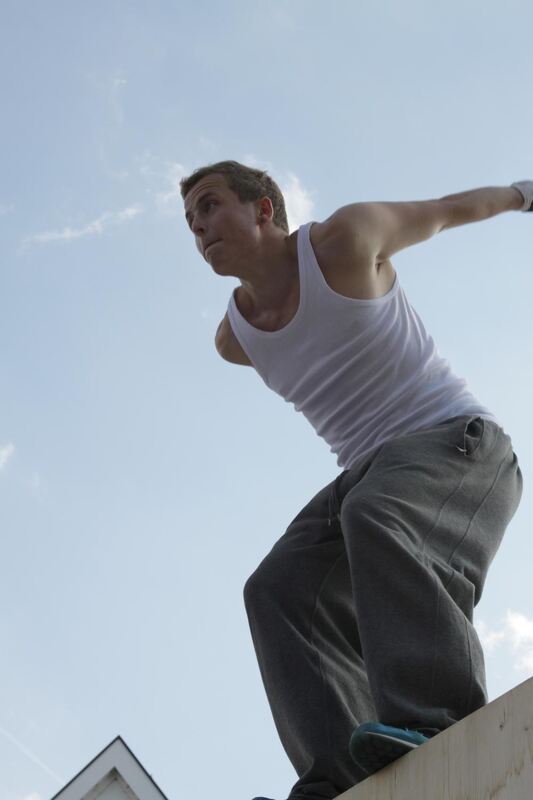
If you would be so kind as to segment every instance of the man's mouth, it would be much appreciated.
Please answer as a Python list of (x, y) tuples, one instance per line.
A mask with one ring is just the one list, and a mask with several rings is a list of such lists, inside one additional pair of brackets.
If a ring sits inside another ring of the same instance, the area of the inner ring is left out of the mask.
[(208, 249), (213, 245), (221, 241), (222, 240), (216, 240), (212, 242), (205, 248), (204, 255), (207, 254)]

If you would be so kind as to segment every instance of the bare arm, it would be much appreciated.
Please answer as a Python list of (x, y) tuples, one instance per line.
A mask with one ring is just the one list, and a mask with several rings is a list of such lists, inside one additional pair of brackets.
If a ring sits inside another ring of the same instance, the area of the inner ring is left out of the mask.
[(327, 222), (331, 227), (335, 225), (350, 229), (357, 250), (364, 260), (383, 261), (389, 258), (396, 252), (428, 239), (445, 229), (483, 220), (504, 212), (523, 208), (524, 199), (518, 189), (511, 187), (487, 187), (463, 192), (432, 200), (407, 202), (373, 202), (352, 204), (339, 209)]
[(217, 330), (215, 337), (215, 345), (218, 353), (223, 359), (232, 363), (247, 366), (254, 366), (251, 362), (233, 333), (230, 325), (227, 313), (226, 313)]
[(448, 222), (443, 225), (444, 229), (483, 220), (507, 211), (520, 210), (524, 204), (524, 199), (518, 190), (512, 187), (488, 187), (468, 191), (443, 197), (439, 200), (447, 209)]

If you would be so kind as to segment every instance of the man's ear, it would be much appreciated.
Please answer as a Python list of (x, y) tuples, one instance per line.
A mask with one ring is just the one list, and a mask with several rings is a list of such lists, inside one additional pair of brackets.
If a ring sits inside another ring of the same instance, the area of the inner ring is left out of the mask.
[(259, 221), (272, 220), (274, 215), (274, 211), (273, 206), (271, 199), (267, 197), (264, 197), (259, 200), (258, 217)]

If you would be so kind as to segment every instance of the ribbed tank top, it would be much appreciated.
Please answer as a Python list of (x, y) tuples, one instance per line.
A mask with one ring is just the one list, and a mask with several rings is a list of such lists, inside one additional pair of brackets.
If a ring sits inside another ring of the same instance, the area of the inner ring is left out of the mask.
[(265, 384), (301, 412), (336, 456), (338, 467), (349, 469), (386, 441), (436, 424), (454, 416), (474, 414), (502, 425), (487, 407), (482, 406), (469, 390), (467, 382), (453, 373), (448, 361), (440, 355), (431, 336), (427, 332), (422, 321), (407, 299), (396, 274), (394, 285), (386, 295), (373, 299), (352, 299), (337, 293), (329, 287), (317, 262), (310, 240), (312, 221), (299, 227), (297, 238), (300, 293), (299, 307), (291, 321), (280, 330), (268, 332), (255, 328), (240, 314), (235, 301), (236, 288), (228, 303), (228, 317), (234, 334)]

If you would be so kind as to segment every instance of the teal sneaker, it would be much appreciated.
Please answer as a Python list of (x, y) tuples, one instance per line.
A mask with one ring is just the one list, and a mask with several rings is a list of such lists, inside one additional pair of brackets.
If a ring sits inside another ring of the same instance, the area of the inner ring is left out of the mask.
[(350, 739), (349, 746), (350, 755), (356, 764), (369, 775), (373, 774), (395, 760), (428, 741), (432, 737), (407, 728), (399, 728), (388, 726), (375, 722), (368, 722), (359, 726), (353, 733)]

